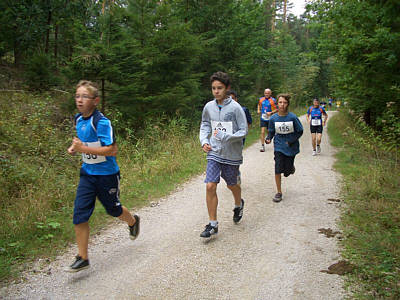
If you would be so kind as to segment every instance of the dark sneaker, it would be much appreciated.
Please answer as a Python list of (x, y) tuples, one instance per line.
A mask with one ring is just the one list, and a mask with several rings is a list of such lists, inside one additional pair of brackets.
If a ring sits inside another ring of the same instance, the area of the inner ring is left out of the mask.
[(85, 269), (89, 268), (89, 260), (84, 260), (83, 258), (78, 255), (76, 258), (75, 262), (68, 267), (68, 268), (64, 271), (73, 273), (74, 272), (78, 272)]
[(213, 235), (218, 233), (218, 226), (213, 227), (210, 223), (205, 226), (205, 230), (200, 234), (200, 237), (207, 238), (211, 237)]
[(244, 201), (245, 200), (241, 199), (241, 206), (239, 207), (235, 207), (233, 211), (234, 212), (233, 219), (234, 222), (237, 223), (240, 221), (243, 215)]
[(279, 202), (282, 201), (282, 193), (278, 193), (273, 197), (273, 201), (275, 202)]
[(134, 217), (136, 221), (134, 225), (132, 226), (128, 226), (129, 228), (130, 239), (135, 240), (138, 236), (140, 232), (140, 217), (137, 215), (132, 216)]
[(320, 145), (317, 145), (317, 152), (316, 150), (317, 154), (319, 154), (321, 153), (321, 149)]

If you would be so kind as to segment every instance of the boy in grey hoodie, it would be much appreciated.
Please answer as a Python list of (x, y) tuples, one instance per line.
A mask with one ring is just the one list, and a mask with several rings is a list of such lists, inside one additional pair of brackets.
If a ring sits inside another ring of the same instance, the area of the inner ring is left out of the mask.
[(248, 130), (246, 117), (244, 112), (240, 105), (236, 102), (227, 94), (230, 88), (230, 80), (227, 74), (222, 72), (216, 72), (210, 78), (213, 95), (215, 99), (207, 103), (203, 110), (200, 131), (200, 140), (203, 150), (207, 153), (206, 190), (206, 199), (210, 223), (205, 226), (205, 230), (199, 235), (207, 239), (218, 232), (217, 210), (218, 200), (216, 190), (221, 176), (226, 182), (228, 187), (232, 192), (234, 198), (235, 204), (233, 220), (236, 223), (242, 219), (244, 202), (241, 196), (241, 189), (237, 182), (237, 178), (239, 167), (242, 162), (243, 139), (246, 135)]

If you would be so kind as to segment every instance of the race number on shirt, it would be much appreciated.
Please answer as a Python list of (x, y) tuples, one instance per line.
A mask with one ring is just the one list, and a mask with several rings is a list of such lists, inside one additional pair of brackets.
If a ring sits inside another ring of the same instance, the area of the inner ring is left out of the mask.
[(226, 133), (231, 135), (233, 134), (232, 123), (232, 122), (213, 121), (212, 121), (211, 122), (212, 129), (213, 133), (215, 130), (220, 130)]
[(320, 119), (311, 119), (311, 125), (314, 126), (320, 126), (322, 124), (322, 120)]
[(294, 126), (293, 121), (289, 121), (285, 122), (275, 122), (275, 132), (278, 134), (289, 134), (294, 132)]
[(262, 119), (266, 121), (270, 119), (270, 117), (267, 113), (263, 113), (261, 117)]
[[(99, 156), (94, 154), (90, 154), (82, 153), (82, 159), (84, 163), (89, 164), (94, 164), (101, 163), (106, 161), (106, 157), (104, 156)], [(93, 148), (97, 148), (101, 147), (101, 145), (100, 141), (96, 141), (98, 142), (90, 142), (84, 143), (85, 146)]]

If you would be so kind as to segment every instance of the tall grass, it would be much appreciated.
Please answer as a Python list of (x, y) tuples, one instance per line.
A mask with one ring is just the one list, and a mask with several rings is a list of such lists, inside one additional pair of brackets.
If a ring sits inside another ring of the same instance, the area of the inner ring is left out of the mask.
[[(67, 155), (66, 150), (75, 134), (72, 125), (72, 114), (65, 109), (74, 100), (47, 95), (35, 95), (20, 93), (0, 94), (0, 192), (2, 196), (0, 204), (0, 281), (5, 282), (9, 278), (15, 277), (27, 262), (40, 257), (50, 257), (59, 252), (74, 239), (72, 220), (73, 203), (77, 185), (79, 181), (80, 157)], [(135, 209), (147, 204), (153, 199), (166, 195), (175, 189), (178, 185), (194, 175), (205, 171), (206, 161), (198, 140), (199, 121), (190, 123), (184, 119), (179, 118), (168, 120), (162, 118), (147, 120), (143, 129), (139, 133), (131, 130), (117, 111), (110, 111), (110, 117), (117, 132), (125, 134), (116, 136), (119, 149), (117, 160), (121, 170), (121, 203), (127, 207)], [(92, 233), (100, 230), (112, 221), (113, 217), (108, 217), (101, 205), (97, 205), (90, 222)], [(258, 138), (259, 128), (255, 123), (248, 136), (246, 144), (249, 145)]]
[(399, 188), (400, 178), (400, 165), (398, 159), (398, 149), (391, 147), (386, 148), (377, 132), (371, 135), (371, 130), (361, 123), (356, 121), (355, 117), (345, 112), (341, 112), (329, 122), (328, 129), (333, 145), (340, 148), (335, 166), (343, 175), (342, 195), (344, 204), (342, 213), (341, 224), (345, 238), (343, 242), (343, 254), (355, 267), (353, 274), (348, 277), (348, 285), (355, 299), (400, 299), (400, 192)]

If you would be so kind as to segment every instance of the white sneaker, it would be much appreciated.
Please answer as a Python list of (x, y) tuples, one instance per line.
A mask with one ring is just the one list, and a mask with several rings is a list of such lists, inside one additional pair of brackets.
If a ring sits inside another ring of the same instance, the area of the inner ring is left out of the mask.
[(313, 150), (312, 155), (312, 156), (316, 156), (317, 155), (316, 150)]
[(263, 143), (260, 149), (260, 152), (265, 152), (265, 147)]
[(317, 145), (317, 153), (320, 154), (321, 153), (321, 149), (320, 145)]

